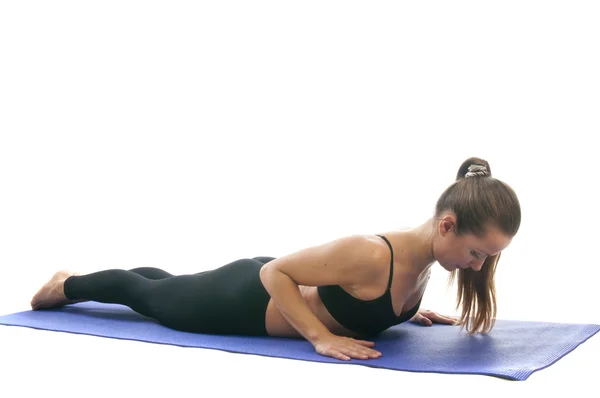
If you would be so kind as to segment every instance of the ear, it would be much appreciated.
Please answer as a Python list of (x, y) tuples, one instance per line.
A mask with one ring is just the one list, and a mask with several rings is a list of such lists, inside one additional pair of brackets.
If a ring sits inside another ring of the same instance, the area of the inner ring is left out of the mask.
[(456, 219), (455, 215), (451, 214), (447, 214), (440, 220), (439, 225), (439, 232), (441, 236), (445, 236), (449, 233), (455, 233), (456, 231)]

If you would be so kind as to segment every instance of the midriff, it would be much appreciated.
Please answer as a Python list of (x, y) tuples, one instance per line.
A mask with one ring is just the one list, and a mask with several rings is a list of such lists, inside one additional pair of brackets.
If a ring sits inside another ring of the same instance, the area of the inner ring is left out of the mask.
[[(336, 321), (328, 312), (320, 298), (316, 286), (299, 286), (300, 292), (306, 303), (311, 310), (324, 325), (328, 329), (333, 333), (340, 336), (357, 337), (357, 333), (351, 331), (345, 328)], [(265, 318), (267, 333), (272, 336), (285, 337), (302, 337), (298, 331), (288, 322), (277, 307), (272, 299), (270, 299), (267, 309)]]

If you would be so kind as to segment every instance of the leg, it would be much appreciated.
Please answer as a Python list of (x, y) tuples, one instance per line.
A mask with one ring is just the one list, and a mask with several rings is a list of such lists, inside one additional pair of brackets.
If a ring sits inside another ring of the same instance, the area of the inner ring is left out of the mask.
[(148, 279), (154, 280), (158, 280), (163, 279), (175, 276), (161, 269), (156, 268), (152, 267), (140, 267), (129, 270)]
[[(31, 302), (32, 309), (51, 308), (55, 308), (67, 304), (71, 304), (80, 302), (89, 301), (88, 299), (69, 300), (64, 297), (64, 293), (62, 289), (62, 285), (67, 278), (76, 274), (65, 270), (61, 270), (55, 274), (53, 278), (35, 295)], [(168, 278), (174, 276), (168, 272), (158, 268), (152, 267), (137, 267), (129, 271), (151, 280), (159, 280)], [(263, 262), (270, 261), (271, 258), (265, 257), (259, 257), (259, 261)], [(203, 271), (197, 274), (202, 274), (208, 271)], [(61, 288), (56, 290), (57, 285)]]
[[(148, 279), (154, 280), (158, 280), (163, 279), (174, 276), (168, 272), (158, 268), (152, 267), (140, 267), (129, 270)], [(275, 259), (274, 257), (256, 257), (252, 259), (260, 262), (264, 264)], [(206, 272), (205, 270), (201, 272), (197, 274), (200, 274)]]
[[(131, 271), (117, 270), (102, 271), (86, 275), (80, 275), (63, 270), (58, 272), (36, 293), (31, 302), (32, 309), (55, 308), (68, 304), (84, 301), (95, 301), (128, 305), (127, 294), (136, 290), (140, 290), (140, 285), (152, 282), (152, 278), (158, 279), (165, 278), (172, 276), (164, 271), (150, 268), (139, 268)], [(75, 278), (79, 284), (84, 283), (93, 277), (97, 277), (101, 284), (96, 286), (100, 290), (97, 292), (92, 291), (89, 295), (75, 293), (78, 297), (75, 299), (70, 291), (70, 282)]]
[[(34, 297), (31, 303), (32, 309), (51, 308), (59, 307), (66, 304), (72, 304), (87, 301), (86, 299), (72, 300), (65, 299), (63, 290), (55, 291), (57, 286), (62, 285), (67, 278), (76, 274), (66, 271), (59, 271)], [(160, 269), (152, 267), (142, 267), (129, 270), (148, 279), (157, 280), (164, 279), (173, 276), (172, 274)]]
[[(87, 300), (107, 303), (124, 304), (140, 314), (153, 318), (165, 326), (184, 331), (207, 333), (228, 333), (251, 335), (266, 335), (264, 319), (270, 297), (260, 282), (259, 271), (263, 263), (253, 259), (242, 259), (214, 270), (192, 275), (178, 275), (156, 280), (149, 279), (135, 272), (115, 269), (97, 272), (83, 276), (58, 273), (49, 284), (52, 289), (40, 290), (32, 302), (33, 309), (56, 307), (69, 302)], [(46, 295), (46, 300), (40, 300), (39, 294)]]
[(84, 300), (125, 305), (145, 316), (156, 318), (154, 302), (157, 294), (164, 296), (175, 293), (165, 289), (159, 289), (165, 286), (165, 282), (176, 277), (166, 275), (160, 272), (141, 272), (157, 278), (165, 276), (161, 279), (152, 279), (133, 271), (111, 269), (80, 276), (73, 276), (66, 279), (63, 284), (64, 297), (70, 300)]

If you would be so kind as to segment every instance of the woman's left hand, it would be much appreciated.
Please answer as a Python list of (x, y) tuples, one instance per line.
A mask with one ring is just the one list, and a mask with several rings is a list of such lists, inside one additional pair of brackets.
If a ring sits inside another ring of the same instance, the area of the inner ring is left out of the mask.
[(453, 325), (457, 325), (459, 320), (455, 317), (444, 316), (432, 311), (428, 310), (419, 310), (416, 315), (411, 318), (410, 321), (411, 322), (419, 324), (426, 326), (430, 326), (434, 323), (437, 323)]

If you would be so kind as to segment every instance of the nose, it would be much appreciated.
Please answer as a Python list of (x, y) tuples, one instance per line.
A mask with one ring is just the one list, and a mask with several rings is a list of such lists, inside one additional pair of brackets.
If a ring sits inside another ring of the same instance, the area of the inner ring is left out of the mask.
[(472, 269), (476, 271), (480, 271), (485, 260), (483, 259), (479, 259), (477, 260), (473, 260), (470, 265)]

